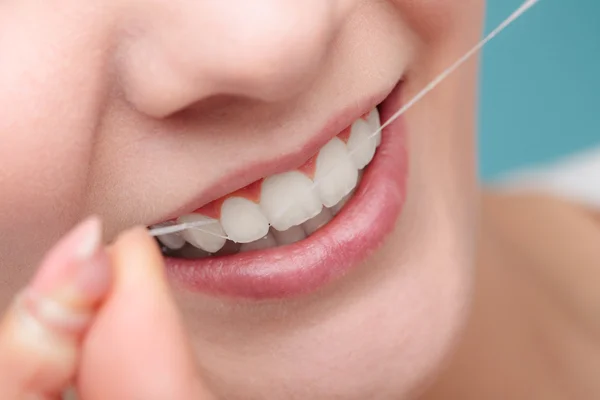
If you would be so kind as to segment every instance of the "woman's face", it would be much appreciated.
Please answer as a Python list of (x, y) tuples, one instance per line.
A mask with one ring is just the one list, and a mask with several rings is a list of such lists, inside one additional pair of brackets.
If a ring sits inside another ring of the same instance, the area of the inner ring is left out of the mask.
[[(256, 209), (266, 216), (286, 195), (307, 204), (299, 176), (314, 180), (326, 163), (361, 162), (340, 153), (351, 147), (348, 126), (378, 105), (383, 120), (479, 39), (483, 0), (405, 0), (255, 0), (251, 2), (159, 0), (58, 1), (10, 0), (0, 2), (0, 160), (0, 269), (0, 309), (24, 283), (51, 244), (81, 218), (93, 212), (102, 216), (109, 241), (120, 231), (135, 224), (150, 225), (188, 214), (210, 202), (222, 206), (229, 193), (252, 183), (239, 197), (246, 202), (216, 216), (224, 227), (243, 236), (256, 229)], [(312, 236), (289, 246), (206, 259), (170, 262), (169, 273), (196, 346), (199, 364), (214, 392), (227, 399), (395, 399), (420, 388), (434, 373), (461, 328), (470, 285), (476, 208), (474, 133), (476, 66), (475, 61), (454, 74), (383, 133), (383, 138), (353, 198), (334, 220)], [(340, 193), (339, 182), (358, 179), (347, 172), (323, 182), (318, 205)], [(289, 171), (276, 191), (266, 195), (262, 178)], [(306, 162), (338, 133), (325, 161)], [(199, 246), (215, 245), (207, 237), (188, 235)]]

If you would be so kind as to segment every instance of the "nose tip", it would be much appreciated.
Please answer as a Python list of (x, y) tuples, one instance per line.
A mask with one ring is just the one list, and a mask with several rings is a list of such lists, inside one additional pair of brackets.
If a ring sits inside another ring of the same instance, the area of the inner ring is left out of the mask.
[(147, 13), (141, 27), (130, 40), (120, 66), (124, 91), (128, 99), (138, 110), (155, 117), (163, 117), (172, 114), (204, 99), (218, 95), (240, 96), (267, 102), (280, 101), (295, 96), (310, 85), (324, 61), (334, 33), (332, 9), (330, 2), (321, 0), (285, 1), (280, 0), (226, 1), (197, 2), (165, 0), (159, 2), (163, 8), (153, 13)]

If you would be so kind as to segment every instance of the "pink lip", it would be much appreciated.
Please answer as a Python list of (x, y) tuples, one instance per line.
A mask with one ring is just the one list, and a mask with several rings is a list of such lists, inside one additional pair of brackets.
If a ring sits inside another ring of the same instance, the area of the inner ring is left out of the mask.
[[(382, 143), (374, 159), (366, 170), (354, 196), (331, 222), (308, 238), (291, 245), (253, 252), (194, 260), (167, 258), (166, 262), (168, 274), (176, 284), (185, 289), (221, 295), (254, 299), (285, 298), (313, 291), (334, 279), (343, 276), (375, 250), (392, 230), (401, 212), (405, 197), (407, 170), (407, 155), (405, 143), (405, 132), (401, 117), (384, 129)], [(380, 107), (382, 121), (386, 121), (400, 106), (399, 85)]]

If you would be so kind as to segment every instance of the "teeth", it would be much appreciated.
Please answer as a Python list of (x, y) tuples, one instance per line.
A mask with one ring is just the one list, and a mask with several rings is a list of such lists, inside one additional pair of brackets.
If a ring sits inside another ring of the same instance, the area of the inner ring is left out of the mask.
[[(370, 131), (371, 134), (377, 130), (381, 127), (380, 115), (378, 109), (374, 108), (369, 115), (367, 119), (367, 121), (370, 127), (371, 133)], [(383, 133), (379, 132), (375, 135), (376, 143), (377, 148), (381, 143), (382, 135), (382, 134)]]
[[(186, 243), (185, 239), (178, 233), (174, 233), (170, 234), (160, 235), (156, 237), (163, 245), (172, 250), (177, 250), (182, 248)], [(173, 222), (166, 222), (162, 223), (152, 226), (155, 227), (163, 227), (170, 226), (174, 224)]]
[(213, 255), (218, 256), (222, 256), (236, 254), (239, 252), (242, 245), (240, 243), (236, 243), (230, 240), (227, 240), (224, 246), (215, 254)]
[(221, 225), (218, 220), (199, 214), (188, 214), (178, 218), (178, 222), (185, 223), (201, 221), (202, 222), (211, 222), (196, 228), (190, 228), (185, 230), (182, 235), (188, 243), (196, 247), (210, 253), (215, 253), (223, 247), (226, 241), (225, 237), (225, 233)]
[(257, 250), (261, 250), (277, 246), (277, 242), (273, 235), (270, 233), (264, 237), (250, 243), (245, 243), (241, 245), (240, 252), (244, 252)]
[(330, 207), (336, 204), (356, 186), (358, 175), (357, 170), (348, 154), (347, 148), (343, 141), (335, 137), (322, 148), (317, 156), (315, 176), (314, 179), (319, 182), (317, 189), (322, 204), (326, 207)]
[(267, 235), (269, 228), (269, 222), (263, 214), (259, 205), (245, 198), (239, 197), (230, 197), (224, 201), (221, 210), (221, 216), (220, 221), (223, 228), (230, 240), (239, 243), (249, 243), (259, 239)]
[(187, 229), (181, 233), (162, 235), (156, 238), (165, 246), (184, 257), (198, 258), (210, 255), (234, 254), (239, 251), (248, 251), (295, 243), (312, 234), (333, 219), (351, 198), (360, 179), (364, 168), (371, 162), (381, 141), (381, 131), (370, 137), (381, 125), (379, 111), (375, 107), (366, 118), (362, 116), (352, 124), (349, 136), (341, 135), (347, 143), (338, 137), (331, 139), (319, 152), (314, 161), (314, 175), (312, 179), (299, 170), (276, 174), (258, 182), (256, 188), (260, 187), (260, 203), (258, 204), (239, 193), (225, 199), (220, 208), (220, 221), (198, 213), (184, 215), (178, 219), (177, 223), (206, 222), (202, 226)]
[[(356, 191), (356, 186), (350, 193), (345, 196), (335, 205), (329, 208), (333, 216), (336, 216), (346, 204), (352, 197)], [(358, 182), (360, 182), (362, 178), (364, 172), (365, 171), (362, 170), (358, 171)]]
[(204, 258), (210, 256), (210, 253), (207, 252), (201, 249), (195, 247), (190, 244), (188, 244), (178, 251), (177, 255), (180, 257), (188, 259), (197, 259)]
[(306, 238), (305, 230), (301, 226), (293, 226), (285, 231), (279, 231), (275, 229), (272, 229), (272, 233), (275, 238), (278, 245), (287, 245), (295, 243)]
[(349, 194), (345, 196), (337, 204), (329, 208), (333, 216), (336, 216), (346, 204), (354, 194), (356, 190), (352, 190)]
[(323, 226), (332, 220), (333, 216), (330, 210), (326, 208), (322, 208), (324, 209), (316, 216), (302, 224), (302, 227), (308, 237), (311, 235)]
[(376, 150), (376, 137), (369, 137), (374, 131), (368, 122), (360, 119), (353, 123), (348, 141), (346, 145), (356, 169), (361, 170), (372, 160)]
[(186, 243), (185, 239), (180, 235), (176, 233), (172, 233), (174, 234), (161, 235), (156, 238), (162, 243), (162, 244), (170, 249), (175, 250), (181, 249)]
[(317, 195), (312, 189), (313, 182), (301, 172), (295, 171), (291, 171), (285, 173), (274, 175), (264, 180), (262, 184), (261, 200), (260, 205), (263, 212), (273, 227), (280, 231), (284, 231), (293, 226), (298, 225), (317, 215), (321, 210), (323, 206)]

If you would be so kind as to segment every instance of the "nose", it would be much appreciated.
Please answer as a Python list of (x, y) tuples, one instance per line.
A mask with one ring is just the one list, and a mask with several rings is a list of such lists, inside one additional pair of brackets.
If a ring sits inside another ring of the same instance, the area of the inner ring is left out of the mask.
[(335, 3), (330, 0), (260, 0), (244, 1), (230, 0), (208, 1), (173, 0), (153, 0), (145, 3), (133, 0), (124, 15), (124, 38), (118, 48), (117, 67), (121, 84), (126, 97), (138, 110), (154, 117), (165, 117), (209, 97), (223, 95), (249, 98), (267, 102), (281, 101), (295, 96), (310, 85), (325, 62), (328, 49), (335, 35)]

